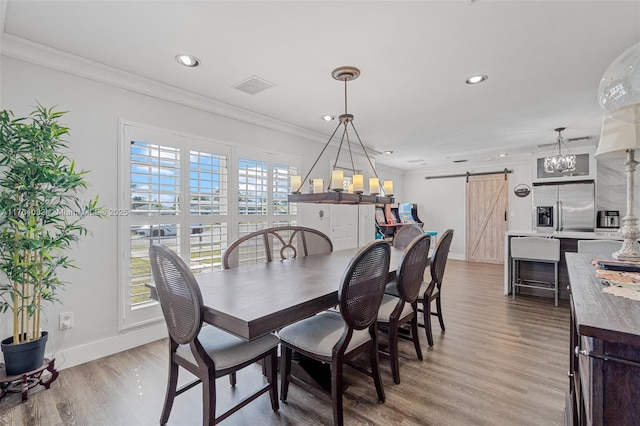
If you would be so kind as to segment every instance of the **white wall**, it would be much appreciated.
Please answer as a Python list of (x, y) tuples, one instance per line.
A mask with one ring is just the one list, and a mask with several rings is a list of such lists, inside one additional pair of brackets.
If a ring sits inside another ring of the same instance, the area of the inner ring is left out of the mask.
[[(310, 168), (314, 159), (308, 152), (319, 152), (323, 145), (303, 137), (266, 128), (165, 100), (161, 94), (157, 97), (143, 94), (120, 87), (85, 78), (83, 72), (64, 72), (6, 56), (3, 51), (0, 66), (1, 109), (12, 109), (17, 116), (23, 116), (32, 111), (37, 102), (47, 107), (57, 105), (59, 110), (69, 111), (61, 121), (70, 128), (69, 147), (77, 167), (90, 170), (87, 199), (98, 193), (101, 205), (112, 209), (118, 206), (117, 136), (119, 119), (135, 122), (218, 140), (223, 142), (301, 156), (303, 172)], [(119, 333), (117, 316), (118, 286), (117, 217), (106, 220), (91, 219), (88, 225), (94, 236), (83, 239), (71, 254), (79, 269), (62, 271), (61, 278), (71, 283), (59, 296), (62, 303), (47, 306), (44, 328), (51, 332), (47, 353), (57, 352), (57, 366), (64, 368), (148, 342), (163, 336), (167, 332), (161, 322)], [(57, 326), (59, 313), (69, 311), (74, 313), (74, 328), (60, 333)], [(10, 336), (10, 321), (7, 314), (0, 316), (0, 336)], [(336, 148), (330, 147), (324, 155), (335, 156)], [(306, 225), (304, 213), (300, 225)]]
[[(47, 107), (57, 105), (59, 109), (69, 111), (62, 121), (71, 128), (70, 149), (78, 167), (90, 170), (87, 199), (98, 193), (102, 206), (118, 207), (117, 163), (118, 118), (239, 145), (300, 156), (302, 160), (302, 171), (308, 171), (320, 150), (322, 141), (264, 126), (259, 126), (210, 112), (205, 108), (187, 106), (167, 100), (175, 97), (175, 89), (167, 89), (168, 96), (157, 84), (158, 96), (145, 94), (129, 82), (108, 84), (103, 81), (126, 80), (125, 76), (89, 77), (84, 67), (63, 65), (52, 67), (46, 54), (42, 66), (17, 58), (21, 55), (5, 55), (6, 41), (0, 59), (0, 108), (13, 110), (18, 117), (28, 114), (38, 102)], [(62, 278), (72, 283), (59, 295), (63, 304), (47, 305), (45, 328), (51, 332), (48, 353), (57, 352), (57, 366), (65, 368), (157, 339), (165, 334), (164, 324), (158, 323), (118, 333), (118, 285), (117, 218), (101, 221), (93, 218), (89, 224), (94, 237), (85, 238), (71, 254), (79, 269), (63, 271)], [(425, 229), (441, 232), (449, 228), (456, 230), (450, 254), (452, 258), (464, 259), (465, 235), (465, 178), (425, 180), (424, 175), (464, 173), (465, 167), (403, 175), (402, 171), (380, 166), (377, 170), (382, 180), (394, 179), (396, 201), (418, 203), (418, 215), (425, 223)], [(531, 184), (531, 167), (530, 162), (513, 166), (514, 174), (510, 175), (510, 229), (531, 229), (531, 197), (516, 199), (512, 190), (517, 183)], [(327, 206), (302, 204), (300, 225), (318, 228), (329, 235), (331, 209)], [(64, 332), (57, 331), (58, 313), (72, 311), (75, 317), (74, 328)], [(360, 208), (360, 240), (366, 239), (365, 221), (373, 224), (373, 209)], [(6, 315), (0, 317), (0, 336), (9, 336), (10, 325)], [(335, 147), (330, 147), (325, 155), (329, 158), (336, 156)], [(203, 99), (198, 99), (190, 105), (203, 105)], [(325, 210), (325, 217), (320, 219), (318, 211)], [(329, 167), (324, 167), (326, 175), (321, 177), (328, 179)], [(366, 176), (368, 167), (362, 166)]]
[[(481, 168), (467, 169), (462, 166), (452, 167), (445, 170), (434, 170), (414, 172), (405, 175), (402, 186), (404, 195), (400, 202), (409, 202), (417, 204), (418, 217), (424, 222), (424, 229), (438, 232), (440, 236), (448, 228), (455, 230), (449, 257), (456, 259), (465, 259), (466, 223), (466, 177), (431, 179), (425, 179), (425, 176), (439, 176), (460, 174), (501, 170), (506, 166), (502, 165), (500, 167), (492, 166)], [(532, 219), (532, 195), (525, 198), (519, 198), (514, 195), (513, 190), (516, 185), (523, 183), (531, 186), (531, 161), (511, 164), (506, 167), (514, 172), (509, 175), (509, 230), (521, 229), (530, 230)]]

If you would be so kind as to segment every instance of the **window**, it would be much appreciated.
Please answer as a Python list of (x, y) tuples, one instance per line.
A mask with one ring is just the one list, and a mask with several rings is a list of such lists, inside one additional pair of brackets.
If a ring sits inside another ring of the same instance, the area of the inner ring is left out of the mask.
[[(287, 198), (289, 187), (290, 176), (297, 174), (298, 167), (291, 165), (297, 163), (297, 159), (266, 153), (237, 151), (238, 197), (238, 226), (236, 238), (252, 232), (275, 226), (296, 225), (297, 209), (294, 205), (289, 205)], [(278, 158), (278, 162), (273, 161)]]
[[(151, 299), (147, 284), (152, 281), (148, 249), (151, 244), (164, 244), (178, 253), (195, 274), (221, 269), (223, 253), (229, 243), (241, 235), (270, 226), (283, 225), (296, 222), (297, 209), (287, 202), (289, 175), (296, 174), (299, 158), (250, 151), (243, 155), (235, 154), (232, 146), (122, 122), (121, 164), (122, 174), (119, 187), (123, 195), (123, 205), (119, 207), (130, 214), (118, 217), (122, 237), (119, 247), (124, 268), (120, 268), (120, 290), (121, 329), (153, 321), (161, 317), (158, 304)], [(278, 164), (271, 164), (272, 157), (280, 160)]]
[(283, 164), (274, 164), (272, 168), (273, 182), (272, 190), (273, 198), (273, 213), (278, 216), (289, 215), (295, 216), (297, 213), (297, 204), (289, 204), (288, 199), (290, 180), (291, 176), (299, 174), (297, 168)]

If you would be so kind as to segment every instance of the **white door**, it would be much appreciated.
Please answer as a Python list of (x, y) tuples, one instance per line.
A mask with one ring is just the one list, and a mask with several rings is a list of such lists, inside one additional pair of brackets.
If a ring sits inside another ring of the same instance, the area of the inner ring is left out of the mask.
[(332, 241), (334, 251), (357, 247), (358, 245), (358, 207), (353, 205), (330, 205), (330, 237)]

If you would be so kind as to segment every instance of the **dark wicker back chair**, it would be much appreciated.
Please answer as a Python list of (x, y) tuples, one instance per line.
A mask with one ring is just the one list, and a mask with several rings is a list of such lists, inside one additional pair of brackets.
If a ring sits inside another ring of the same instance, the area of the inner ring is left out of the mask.
[[(422, 360), (418, 329), (417, 315), (417, 302), (426, 267), (429, 261), (429, 252), (431, 239), (429, 235), (422, 233), (422, 235), (415, 238), (404, 251), (396, 276), (394, 285), (398, 295), (385, 294), (378, 313), (378, 324), (381, 329), (388, 330), (389, 338), (389, 352), (394, 382), (400, 384), (398, 342), (399, 337), (413, 341), (418, 359)], [(410, 323), (410, 335), (399, 335), (400, 326)]]
[(170, 338), (179, 344), (188, 344), (196, 339), (202, 327), (202, 296), (195, 278), (180, 258), (166, 247), (154, 245), (150, 247), (151, 266), (154, 276), (154, 281), (161, 306), (167, 325)]
[(375, 324), (379, 307), (383, 296), (390, 264), (390, 246), (384, 241), (377, 242), (375, 241), (364, 248), (351, 260), (339, 289), (340, 311), (349, 328), (356, 330), (366, 329)]
[[(158, 296), (169, 333), (169, 375), (165, 400), (160, 422), (165, 425), (168, 420), (175, 397), (202, 382), (203, 402), (203, 425), (213, 425), (228, 417), (263, 393), (270, 392), (273, 411), (278, 411), (277, 382), (277, 348), (279, 341), (275, 335), (269, 335), (250, 341), (243, 340), (212, 326), (203, 327), (203, 303), (201, 293), (195, 278), (185, 263), (172, 251), (164, 246), (154, 245), (150, 247), (151, 266)], [(252, 394), (242, 399), (239, 403), (216, 418), (216, 378), (231, 374), (260, 360), (270, 367), (267, 372), (268, 383), (262, 386)], [(177, 388), (179, 367), (183, 367), (198, 378), (194, 381)]]
[[(431, 316), (437, 316), (442, 330), (445, 331), (445, 327), (442, 314), (441, 299), (441, 288), (449, 252), (454, 231), (448, 228), (444, 233), (434, 251), (430, 265), (431, 279), (428, 284), (423, 283), (421, 290), (422, 294), (418, 299), (418, 303), (422, 303), (422, 311), (424, 316), (423, 320), (429, 346), (433, 346), (433, 340), (431, 324)], [(431, 311), (431, 301), (436, 300), (436, 312)]]
[(333, 248), (331, 240), (323, 233), (314, 229), (297, 226), (286, 226), (269, 228), (251, 233), (239, 238), (228, 247), (223, 256), (223, 265), (225, 269), (235, 268), (239, 266), (270, 262), (276, 259), (280, 260), (298, 257), (332, 252)]
[(405, 250), (396, 274), (396, 283), (399, 295), (401, 299), (410, 304), (414, 302), (418, 299), (420, 290), (424, 277), (424, 273), (426, 268), (429, 263), (429, 252), (431, 240), (430, 236), (424, 233), (418, 238), (413, 240)]
[(404, 225), (399, 228), (394, 235), (393, 240), (393, 246), (400, 249), (406, 248), (411, 242), (416, 237), (424, 234), (423, 229), (417, 225), (410, 224), (412, 225)]
[[(342, 375), (343, 364), (366, 351), (369, 351), (371, 374), (374, 380), (379, 400), (383, 402), (385, 397), (379, 370), (377, 336), (377, 314), (383, 295), (389, 269), (390, 255), (389, 243), (379, 240), (370, 243), (359, 251), (351, 261), (343, 275), (339, 290), (339, 301), (340, 311), (327, 311), (285, 327), (279, 333), (282, 345), (281, 368), (281, 400), (285, 401), (287, 397), (291, 368), (291, 357), (294, 350), (302, 355), (331, 364), (331, 392), (334, 424), (343, 425), (343, 408), (342, 399), (344, 384)], [(359, 367), (359, 371), (367, 372)]]

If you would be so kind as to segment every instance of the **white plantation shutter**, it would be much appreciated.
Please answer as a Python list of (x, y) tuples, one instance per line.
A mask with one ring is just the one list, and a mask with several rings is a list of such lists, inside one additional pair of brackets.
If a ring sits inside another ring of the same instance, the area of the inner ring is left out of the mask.
[(268, 227), (295, 224), (297, 219), (297, 208), (288, 204), (289, 176), (297, 173), (300, 161), (297, 157), (264, 153), (254, 150), (236, 154), (231, 145), (191, 137), (174, 132), (121, 122), (120, 176), (119, 185), (122, 196), (121, 210), (128, 213), (117, 218), (122, 237), (119, 244), (121, 255), (119, 305), (121, 322), (118, 329), (124, 329), (162, 318), (158, 304), (151, 299), (147, 284), (152, 281), (148, 251), (150, 244), (163, 244), (177, 252), (196, 274), (221, 269), (222, 255), (229, 243), (241, 235)]

